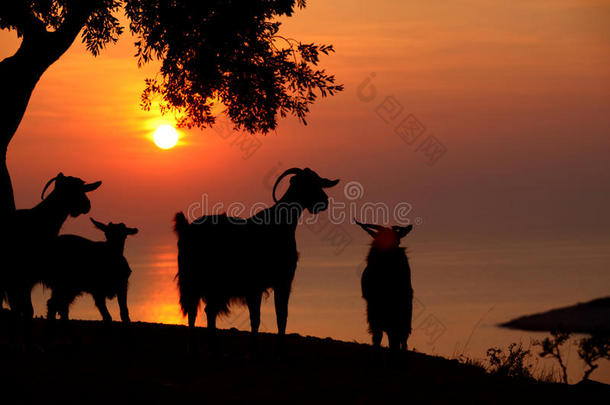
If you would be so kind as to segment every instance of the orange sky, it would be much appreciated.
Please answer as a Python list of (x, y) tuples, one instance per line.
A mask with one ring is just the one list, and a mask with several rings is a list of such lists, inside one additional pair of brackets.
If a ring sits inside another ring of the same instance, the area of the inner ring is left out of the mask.
[[(81, 44), (76, 44), (45, 75), (37, 87), (25, 117), (9, 152), (9, 167), (12, 172), (18, 207), (34, 205), (43, 182), (59, 170), (89, 179), (101, 178), (105, 184), (95, 197), (93, 214), (102, 218), (124, 218), (151, 232), (167, 232), (168, 217), (206, 192), (218, 201), (269, 201), (269, 193), (259, 185), (266, 172), (280, 161), (286, 166), (310, 166), (324, 175), (363, 183), (366, 201), (409, 201), (428, 222), (428, 231), (461, 234), (466, 223), (474, 234), (513, 231), (555, 232), (558, 223), (604, 233), (610, 218), (604, 210), (609, 204), (607, 159), (610, 100), (610, 44), (607, 32), (609, 1), (515, 1), (505, 2), (465, 1), (428, 4), (409, 1), (314, 1), (286, 23), (284, 33), (304, 40), (334, 43), (337, 53), (322, 62), (347, 88), (341, 95), (318, 103), (312, 110), (307, 128), (290, 119), (283, 121), (276, 133), (261, 137), (262, 146), (250, 159), (244, 160), (238, 147), (211, 130), (184, 131), (180, 147), (163, 152), (150, 143), (150, 135), (161, 117), (138, 109), (143, 80), (155, 67), (137, 70), (131, 38), (127, 35), (96, 59), (87, 54)], [(375, 108), (391, 94), (449, 149), (446, 155), (432, 168), (375, 114)], [(355, 88), (373, 71), (378, 98), (369, 103), (359, 101)], [(19, 44), (13, 33), (0, 33), (0, 56), (8, 56)]]

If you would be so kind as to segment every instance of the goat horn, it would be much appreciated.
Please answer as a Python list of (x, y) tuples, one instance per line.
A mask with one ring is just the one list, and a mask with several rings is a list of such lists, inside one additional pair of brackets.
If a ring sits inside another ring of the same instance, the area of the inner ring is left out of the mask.
[(49, 180), (44, 187), (42, 192), (41, 195), (41, 200), (44, 200), (45, 194), (45, 193), (47, 189), (52, 183), (56, 181), (59, 176), (60, 175), (58, 175)]
[(376, 232), (374, 232), (371, 228), (370, 230), (371, 225), (367, 224), (360, 223), (359, 221), (354, 218), (355, 223), (358, 225), (370, 235), (374, 238), (376, 237)]
[(276, 197), (276, 191), (277, 187), (283, 178), (289, 175), (302, 173), (302, 169), (298, 168), (290, 168), (292, 169), (288, 169), (283, 173), (279, 176), (274, 185), (272, 194), (274, 202), (277, 203), (278, 201)]
[(380, 225), (370, 224), (361, 223), (354, 218), (355, 223), (360, 226), (364, 228), (371, 228), (377, 230), (383, 229), (384, 227)]

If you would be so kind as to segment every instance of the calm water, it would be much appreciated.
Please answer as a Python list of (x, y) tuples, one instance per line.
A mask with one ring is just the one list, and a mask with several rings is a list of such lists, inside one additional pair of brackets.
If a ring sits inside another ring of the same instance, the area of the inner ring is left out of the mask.
[[(462, 242), (463, 246), (456, 247), (456, 242), (434, 243), (413, 238), (408, 250), (413, 270), (413, 283), (417, 299), (414, 317), (414, 332), (409, 342), (418, 351), (452, 357), (462, 354), (476, 358), (484, 358), (487, 348), (494, 346), (506, 347), (510, 342), (521, 342), (528, 348), (533, 339), (542, 338), (544, 334), (506, 330), (493, 325), (520, 315), (536, 312), (608, 295), (610, 283), (610, 253), (607, 240), (590, 241), (558, 240), (508, 242), (504, 241)], [(297, 234), (301, 255), (291, 299), (288, 328), (290, 332), (351, 341), (369, 342), (359, 284), (368, 242), (364, 236), (354, 234), (350, 243), (341, 252), (321, 235), (305, 229), (299, 229)], [(128, 241), (127, 255), (134, 271), (130, 283), (130, 311), (134, 320), (185, 324), (177, 304), (177, 292), (173, 278), (176, 272), (176, 255), (175, 240), (169, 236), (153, 240), (139, 237)], [(90, 297), (82, 297), (73, 305), (72, 314), (73, 318), (100, 319)], [(231, 316), (220, 321), (220, 327), (249, 330), (247, 310), (237, 307)], [(578, 381), (584, 369), (573, 344), (566, 349), (571, 383)], [(263, 303), (262, 331), (276, 331), (272, 298)], [(44, 314), (44, 303), (48, 293), (37, 287), (34, 296), (37, 315)], [(592, 375), (596, 379), (610, 383), (610, 366), (607, 361)], [(537, 370), (549, 369), (553, 363), (546, 361), (536, 363)], [(118, 320), (118, 309), (115, 301), (109, 305), (114, 317)], [(197, 324), (205, 326), (205, 320), (200, 316)]]

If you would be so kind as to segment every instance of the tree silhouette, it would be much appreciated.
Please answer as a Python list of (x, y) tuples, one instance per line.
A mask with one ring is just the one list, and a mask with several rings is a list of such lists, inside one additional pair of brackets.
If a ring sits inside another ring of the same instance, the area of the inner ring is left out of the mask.
[(551, 333), (551, 338), (546, 338), (541, 341), (539, 340), (534, 341), (533, 344), (541, 347), (541, 351), (538, 355), (543, 358), (548, 356), (556, 359), (560, 367), (562, 372), (561, 376), (562, 380), (565, 384), (568, 384), (568, 380), (567, 367), (562, 356), (561, 348), (570, 338), (570, 333), (559, 330), (553, 330)]
[(590, 375), (600, 366), (596, 363), (600, 360), (610, 360), (610, 337), (606, 334), (595, 334), (593, 335), (578, 341), (578, 355), (585, 363), (587, 367), (582, 380), (589, 380)]
[(48, 67), (62, 56), (80, 33), (89, 52), (95, 56), (108, 44), (116, 42), (124, 29), (116, 16), (122, 9), (129, 20), (129, 28), (136, 38), (137, 60), (139, 66), (154, 60), (161, 60), (160, 72), (154, 77), (147, 79), (142, 96), (142, 106), (147, 110), (158, 97), (162, 113), (172, 112), (177, 116), (179, 125), (189, 127), (204, 127), (214, 125), (212, 106), (220, 101), (226, 107), (225, 112), (238, 129), (264, 133), (276, 128), (278, 116), (294, 115), (304, 124), (309, 107), (320, 96), (332, 95), (343, 88), (335, 83), (334, 77), (318, 67), (319, 56), (334, 51), (331, 45), (307, 44), (279, 35), (280, 23), (277, 18), (292, 16), (296, 8), (305, 8), (305, 0), (14, 0), (0, 2), (0, 29), (15, 30), (22, 41), (16, 53), (0, 62), (0, 86), (3, 90), (0, 111), (0, 215), (14, 210), (13, 192), (6, 164), (6, 150), (22, 119), (34, 87)]

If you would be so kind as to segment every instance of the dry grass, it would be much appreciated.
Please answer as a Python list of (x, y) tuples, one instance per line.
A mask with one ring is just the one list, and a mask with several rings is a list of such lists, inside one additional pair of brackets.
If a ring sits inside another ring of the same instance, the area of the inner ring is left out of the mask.
[[(2, 394), (16, 393), (22, 396), (22, 402), (73, 403), (194, 403), (255, 401), (305, 403), (315, 402), (334, 403), (402, 402), (417, 403), (501, 403), (580, 403), (591, 399), (602, 390), (608, 395), (608, 386), (582, 387), (522, 380), (490, 375), (476, 362), (462, 362), (411, 352), (405, 362), (390, 362), (383, 353), (380, 357), (367, 345), (294, 335), (288, 336), (288, 354), (280, 359), (275, 355), (275, 337), (266, 333), (261, 336), (261, 357), (255, 360), (248, 356), (249, 334), (233, 330), (219, 332), (223, 345), (219, 356), (204, 355), (194, 359), (186, 352), (187, 330), (182, 326), (134, 323), (131, 345), (121, 344), (119, 324), (109, 333), (105, 333), (101, 323), (78, 321), (73, 324), (81, 340), (80, 346), (61, 341), (42, 353), (25, 353), (9, 348), (6, 341), (6, 322), (1, 322), (0, 351), (2, 362), (0, 377)], [(39, 319), (36, 324), (38, 342), (43, 326)], [(206, 342), (205, 329), (200, 331), (203, 348)]]

